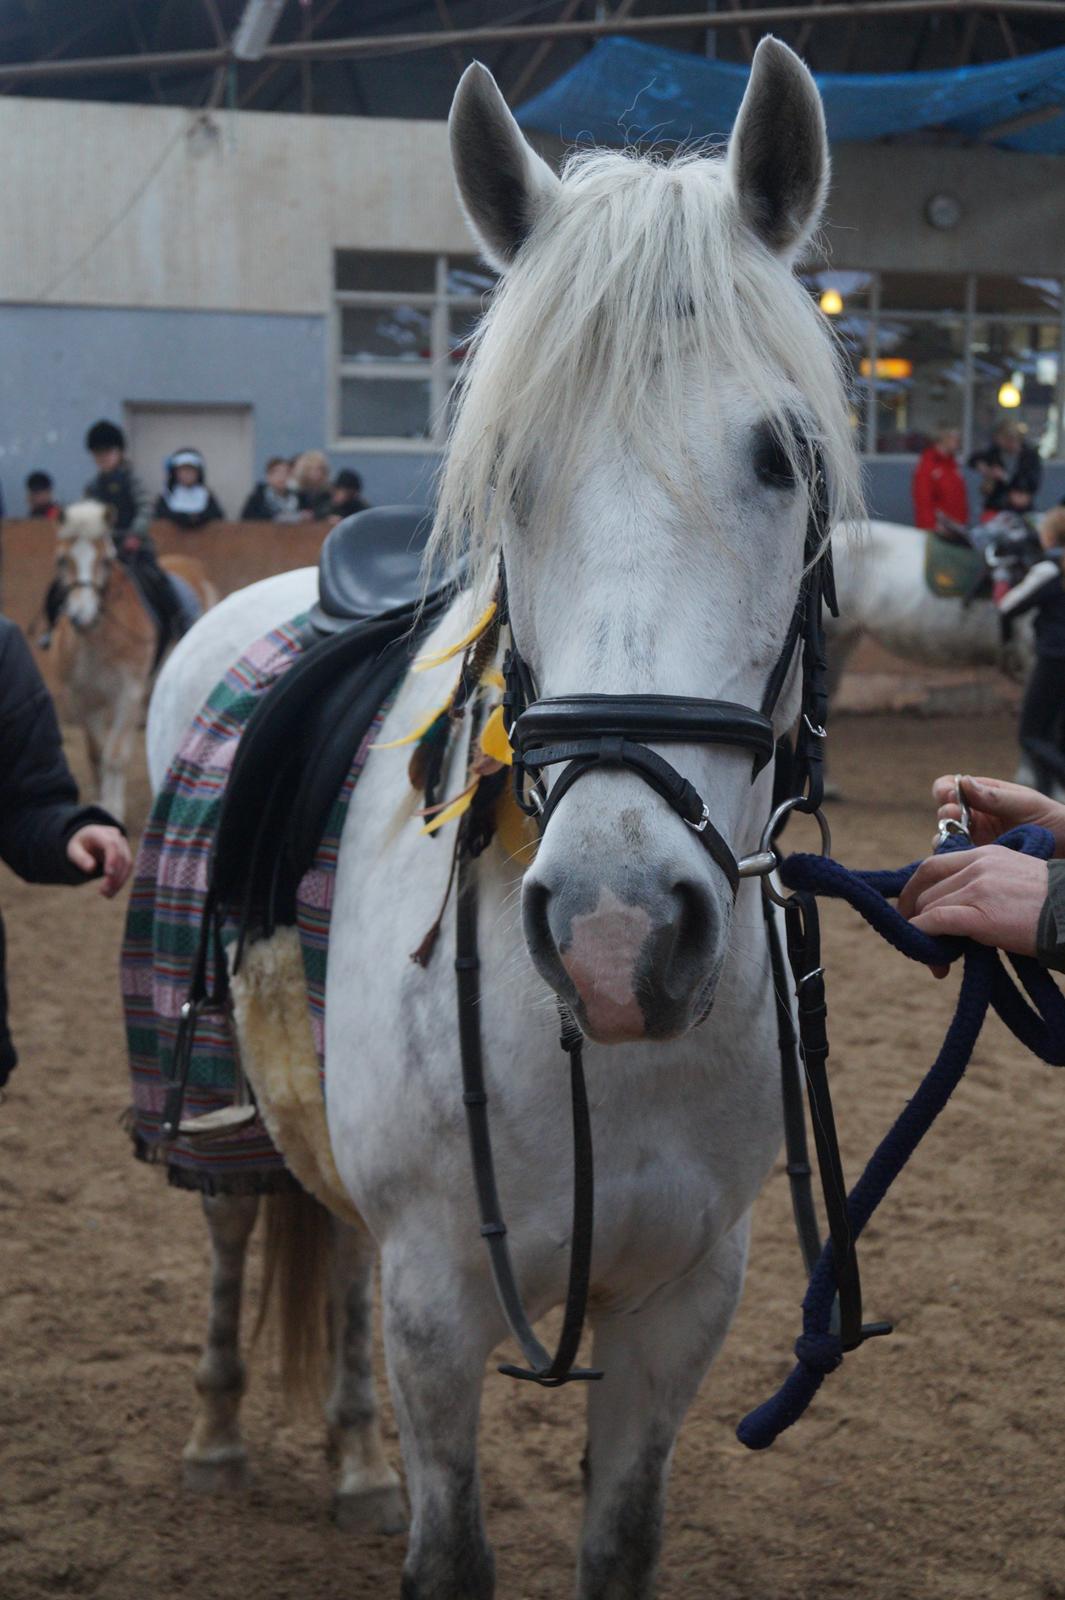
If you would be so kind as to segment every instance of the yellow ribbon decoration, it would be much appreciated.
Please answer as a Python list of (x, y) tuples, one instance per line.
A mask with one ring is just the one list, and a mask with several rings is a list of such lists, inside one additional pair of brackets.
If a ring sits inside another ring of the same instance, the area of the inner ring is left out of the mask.
[(471, 806), (479, 784), (478, 779), (464, 791), (453, 801), (441, 809), (420, 831), (421, 835), (430, 835), (450, 821), (455, 820), (467, 811)]
[(420, 740), (439, 717), (449, 710), (451, 703), (450, 697), (446, 702), (438, 706), (426, 715), (411, 732), (404, 736), (387, 742), (373, 744), (370, 748), (378, 750), (390, 750), (413, 744)]
[(471, 629), (456, 643), (440, 652), (417, 658), (414, 663), (412, 670), (416, 672), (425, 671), (444, 663), (465, 651), (482, 636), (494, 620), (497, 610), (497, 603), (494, 599), (481, 615)]
[(485, 724), (480, 737), (480, 747), (484, 754), (506, 766), (513, 765), (513, 752), (505, 727), (503, 706), (499, 705), (492, 711)]

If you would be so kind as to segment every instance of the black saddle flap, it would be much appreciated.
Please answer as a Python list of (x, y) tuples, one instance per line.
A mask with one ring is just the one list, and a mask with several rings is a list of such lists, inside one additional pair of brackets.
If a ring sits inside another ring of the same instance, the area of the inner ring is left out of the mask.
[(370, 509), (350, 516), (333, 528), (324, 542), (319, 559), (319, 602), (310, 615), (313, 626), (321, 633), (335, 632), (359, 622), (417, 604), (424, 592), (432, 594), (448, 582), (448, 574), (431, 575), (426, 583), (421, 566), (432, 523), (432, 513), (424, 507), (393, 506)]

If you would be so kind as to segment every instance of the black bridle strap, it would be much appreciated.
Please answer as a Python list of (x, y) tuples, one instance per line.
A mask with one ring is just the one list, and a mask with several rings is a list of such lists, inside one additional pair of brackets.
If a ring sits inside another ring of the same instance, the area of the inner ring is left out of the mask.
[(579, 778), (598, 766), (632, 769), (670, 805), (695, 832), (728, 881), (734, 895), (739, 885), (738, 863), (730, 847), (710, 821), (707, 808), (692, 784), (653, 750), (613, 735), (585, 742), (577, 742), (525, 752), (524, 765), (536, 770), (552, 764), (567, 763), (546, 796), (539, 817), (541, 831), (545, 829), (552, 813), (565, 794)]
[(488, 1118), (488, 1096), (485, 1084), (481, 1024), (480, 965), (478, 950), (476, 881), (468, 853), (460, 847), (458, 878), (455, 962), (463, 1091), (482, 1235), (487, 1244), (493, 1277), (504, 1316), (529, 1365), (527, 1369), (506, 1363), (499, 1368), (502, 1374), (556, 1388), (569, 1381), (601, 1379), (602, 1371), (574, 1368), (582, 1333), (590, 1278), (594, 1223), (594, 1173), (590, 1120), (582, 1058), (583, 1035), (567, 1008), (560, 1004), (562, 1028), (560, 1044), (569, 1057), (574, 1145), (574, 1201), (569, 1277), (561, 1336), (553, 1358), (537, 1339), (521, 1298), (512, 1265), (495, 1177)]

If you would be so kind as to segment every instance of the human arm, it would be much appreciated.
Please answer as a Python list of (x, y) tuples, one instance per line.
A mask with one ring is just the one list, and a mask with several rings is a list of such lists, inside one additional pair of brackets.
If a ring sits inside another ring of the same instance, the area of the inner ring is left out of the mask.
[(128, 486), (134, 505), (134, 513), (128, 529), (123, 531), (145, 540), (149, 532), (152, 515), (152, 502), (149, 492), (137, 474), (129, 469), (128, 476)]
[[(77, 787), (64, 757), (58, 724), (51, 699), (21, 632), (9, 621), (0, 618), (0, 857), (20, 876), (31, 882), (78, 884), (100, 867), (112, 876), (123, 851), (128, 864), (128, 849), (114, 818), (100, 807), (79, 805)], [(89, 838), (80, 841), (91, 857), (87, 866), (82, 849), (69, 853), (76, 837), (88, 832)], [(122, 846), (116, 857), (115, 839)]]
[(1019, 583), (1007, 591), (997, 603), (1000, 614), (1006, 617), (1017, 616), (1039, 605), (1062, 580), (1062, 567), (1054, 560), (1043, 560), (1036, 563)]

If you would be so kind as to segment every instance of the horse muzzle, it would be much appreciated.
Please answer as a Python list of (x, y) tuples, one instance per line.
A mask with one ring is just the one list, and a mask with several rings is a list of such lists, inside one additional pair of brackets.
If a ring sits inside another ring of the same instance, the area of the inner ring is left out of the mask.
[(584, 883), (570, 872), (556, 880), (535, 868), (527, 875), (522, 898), (524, 930), (529, 951), (540, 975), (574, 1011), (583, 1030), (597, 1042), (609, 1044), (645, 1039), (666, 1039), (683, 1034), (706, 1017), (724, 954), (728, 913), (708, 887), (694, 880), (676, 880), (656, 885)]

